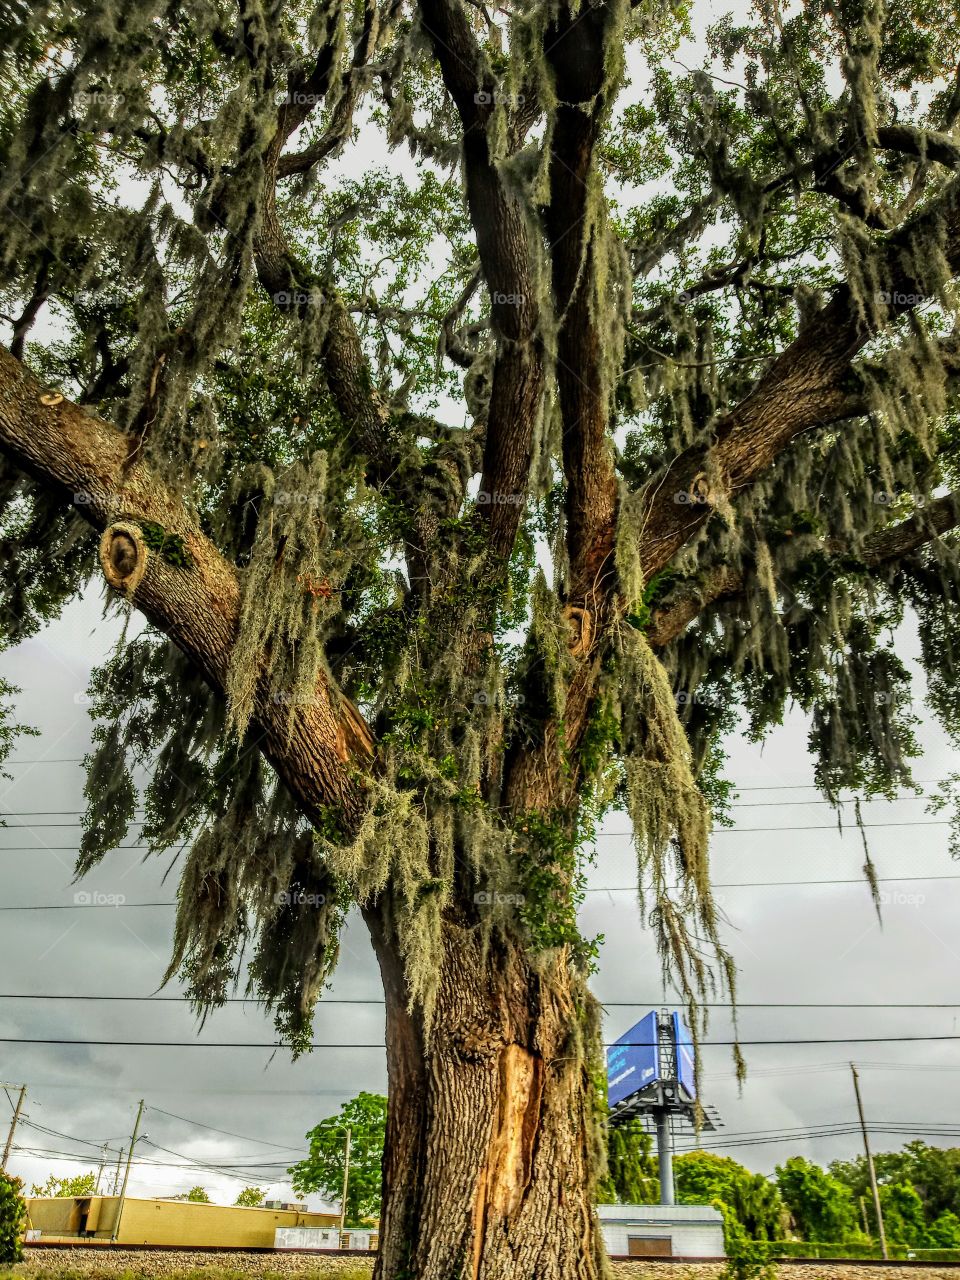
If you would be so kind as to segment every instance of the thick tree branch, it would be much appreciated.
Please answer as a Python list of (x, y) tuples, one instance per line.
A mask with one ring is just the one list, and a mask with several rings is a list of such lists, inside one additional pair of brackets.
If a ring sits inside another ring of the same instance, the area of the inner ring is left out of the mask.
[[(593, 610), (604, 593), (602, 578), (611, 572), (618, 486), (607, 438), (610, 398), (604, 377), (604, 343), (596, 291), (596, 237), (604, 232), (597, 224), (603, 211), (589, 211), (593, 162), (603, 114), (608, 39), (616, 26), (612, 3), (575, 11), (564, 5), (545, 35), (545, 54), (553, 74), (558, 103), (552, 136), (549, 206), (546, 217), (550, 249), (554, 305), (560, 322), (557, 337), (557, 381), (562, 421), (562, 449), (566, 488), (566, 528), (569, 565), (568, 598), (578, 606)], [(617, 306), (612, 298), (601, 305)]]
[[(0, 347), (0, 449), (23, 470), (68, 502), (73, 501), (91, 525), (101, 530), (152, 523), (183, 544), (189, 567), (179, 567), (145, 548), (123, 527), (114, 530), (117, 544), (111, 555), (120, 579), (135, 583), (129, 601), (195, 663), (215, 691), (225, 692), (240, 616), (240, 585), (236, 571), (209, 540), (179, 498), (166, 489), (142, 461), (128, 466), (130, 439), (108, 423), (84, 411), (55, 392), (48, 392), (26, 368)], [(321, 824), (326, 809), (334, 808), (348, 828), (362, 812), (364, 794), (356, 776), (358, 767), (366, 769), (372, 745), (369, 733), (357, 712), (320, 681), (312, 703), (291, 709), (261, 680), (256, 695), (253, 728), (261, 737), (263, 751), (310, 821)]]
[[(645, 576), (649, 581), (703, 524), (717, 499), (733, 498), (769, 466), (798, 434), (837, 419), (849, 407), (850, 397), (846, 384), (854, 358), (874, 334), (871, 325), (863, 320), (847, 286), (842, 286), (795, 340), (771, 365), (746, 399), (716, 422), (708, 444), (685, 450), (646, 489), (640, 556)], [(954, 179), (937, 200), (887, 238), (884, 250), (886, 265), (885, 290), (892, 300), (887, 311), (890, 318), (911, 310), (925, 294), (924, 283), (913, 276), (905, 249), (914, 238), (935, 230), (943, 236), (945, 255), (953, 271), (960, 270), (960, 180)]]
[(529, 480), (534, 433), (544, 391), (544, 369), (539, 310), (531, 267), (533, 250), (529, 238), (526, 212), (519, 198), (508, 190), (491, 155), (486, 131), (498, 86), (475, 37), (461, 0), (420, 0), (421, 22), (462, 122), (466, 195), (482, 270), (490, 294), (492, 327), (496, 343), (480, 490), (484, 498), (476, 512), (495, 563), (505, 561), (513, 548)]
[[(839, 539), (829, 539), (823, 544), (841, 573), (843, 563), (856, 562), (872, 569), (898, 560), (960, 525), (960, 494), (950, 493), (927, 504), (906, 520), (880, 529), (869, 535), (858, 550)], [(696, 581), (681, 584), (654, 613), (646, 635), (652, 647), (661, 648), (677, 638), (706, 608), (721, 601), (742, 596), (750, 586), (749, 575), (739, 568), (719, 564)]]

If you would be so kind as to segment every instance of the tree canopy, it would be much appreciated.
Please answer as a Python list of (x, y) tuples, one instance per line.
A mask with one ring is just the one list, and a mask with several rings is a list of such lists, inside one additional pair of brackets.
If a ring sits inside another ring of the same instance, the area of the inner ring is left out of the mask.
[(94, 1194), (97, 1178), (94, 1171), (80, 1174), (61, 1176), (51, 1173), (43, 1184), (33, 1184), (31, 1188), (31, 1195), (35, 1197), (69, 1197), (88, 1196)]
[(381, 1201), (382, 1166), (386, 1127), (387, 1099), (381, 1095), (362, 1092), (342, 1106), (337, 1114), (323, 1120), (306, 1134), (310, 1149), (309, 1156), (289, 1169), (296, 1193), (320, 1192), (328, 1199), (338, 1202), (342, 1201), (348, 1129), (349, 1133), (349, 1174), (346, 1203), (346, 1223), (355, 1226), (380, 1215)]

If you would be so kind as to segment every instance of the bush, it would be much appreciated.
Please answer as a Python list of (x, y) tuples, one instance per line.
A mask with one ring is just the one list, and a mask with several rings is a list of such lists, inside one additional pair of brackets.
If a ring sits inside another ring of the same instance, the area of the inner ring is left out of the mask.
[(21, 1180), (0, 1172), (0, 1263), (12, 1263), (21, 1261), (23, 1256), (23, 1246), (22, 1241), (24, 1225), (26, 1220), (26, 1204), (21, 1194), (23, 1187)]

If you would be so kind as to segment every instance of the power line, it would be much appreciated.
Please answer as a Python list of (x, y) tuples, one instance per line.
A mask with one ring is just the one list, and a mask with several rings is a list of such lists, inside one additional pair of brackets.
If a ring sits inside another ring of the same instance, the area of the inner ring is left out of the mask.
[(230, 1131), (225, 1131), (214, 1126), (185, 1117), (179, 1115), (154, 1106), (148, 1106), (148, 1110), (180, 1121), (187, 1124), (246, 1141), (280, 1149), (289, 1150), (280, 1145), (263, 1140), (253, 1138)]
[[(17, 904), (0, 906), (0, 912), (82, 910), (172, 909), (178, 905), (175, 900), (156, 902), (141, 902), (41, 904)], [(712, 882), (711, 889), (721, 889), (769, 887), (826, 887), (856, 885), (863, 886), (869, 884), (864, 876), (838, 879), (815, 879), (742, 882)], [(960, 874), (933, 874), (914, 876), (892, 876), (878, 877), (877, 883), (911, 883), (953, 881), (960, 881)], [(584, 890), (584, 894), (643, 892), (640, 884), (592, 886)]]
[[(953, 825), (950, 819), (936, 820), (889, 821), (850, 826), (844, 829), (833, 823), (792, 826), (718, 827), (713, 830), (712, 837), (758, 833), (791, 833), (811, 831), (833, 831), (842, 836), (857, 831), (899, 828), (946, 827)], [(0, 849), (0, 853), (25, 852), (66, 852), (79, 853), (73, 846), (58, 846), (40, 845), (36, 846), (6, 846)], [(149, 844), (119, 845), (108, 852), (127, 851), (150, 851), (161, 853), (166, 851)], [(594, 838), (624, 838), (634, 835), (632, 830), (598, 831)]]
[[(792, 784), (768, 783), (743, 785), (734, 784), (734, 790), (738, 793), (744, 791), (765, 791), (820, 790), (817, 784)], [(75, 763), (83, 763), (87, 757), (57, 758), (39, 757), (41, 758), (8, 760), (4, 762), (4, 767), (12, 765), (29, 765)], [(949, 779), (915, 779), (913, 783), (917, 786), (940, 786)], [(902, 786), (900, 790), (909, 791), (908, 786)], [(879, 800), (885, 797), (874, 797)]]
[[(52, 828), (82, 826), (85, 810), (76, 809), (64, 810), (0, 811), (0, 820), (5, 826), (7, 817), (76, 817), (77, 821), (61, 823), (56, 822), (32, 822), (24, 824), (16, 824), (8, 829)], [(760, 807), (791, 807), (832, 804), (828, 798), (821, 795), (810, 799), (761, 801), (731, 801), (725, 808), (740, 809)], [(892, 797), (876, 796), (859, 798), (861, 806), (869, 804), (889, 804), (930, 799), (929, 793), (918, 791)], [(130, 825), (143, 825), (146, 819), (130, 818)], [(852, 798), (838, 801), (838, 807), (855, 802)], [(141, 807), (134, 812), (144, 812)]]
[[(129, 1047), (215, 1049), (251, 1049), (286, 1050), (291, 1046), (278, 1042), (211, 1042), (195, 1040), (187, 1041), (160, 1041), (96, 1039), (0, 1037), (0, 1043), (97, 1047)], [(794, 1038), (753, 1040), (747, 1039), (725, 1040), (700, 1040), (703, 1047), (750, 1047), (917, 1042), (960, 1042), (960, 1034), (912, 1035), (850, 1037)], [(309, 1045), (310, 1050), (380, 1050), (386, 1047), (384, 1042), (322, 1042)], [(642, 1042), (604, 1042), (603, 1047), (647, 1047)]]
[[(960, 1009), (960, 1000), (953, 1002), (890, 1002), (884, 1001), (862, 1002), (795, 1002), (775, 1001), (759, 1002), (737, 1001), (703, 1002), (699, 1007), (715, 1009), (874, 1009), (879, 1011), (911, 1009)], [(0, 993), (0, 1000), (54, 1000), (108, 1002), (171, 1003), (181, 1005), (187, 1002), (187, 996), (168, 996), (108, 995), (69, 993)], [(384, 998), (319, 997), (318, 1006), (337, 1004), (383, 1006)], [(599, 1001), (606, 1008), (641, 1008), (665, 1003), (662, 997), (652, 997), (645, 1000), (623, 1001)], [(224, 1003), (261, 1005), (261, 1001), (255, 997), (227, 997)]]

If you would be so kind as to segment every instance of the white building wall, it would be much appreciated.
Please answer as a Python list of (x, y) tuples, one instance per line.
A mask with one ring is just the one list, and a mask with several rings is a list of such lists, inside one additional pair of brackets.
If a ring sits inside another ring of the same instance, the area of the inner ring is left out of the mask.
[(598, 1210), (607, 1252), (615, 1256), (629, 1256), (629, 1237), (652, 1238), (671, 1238), (671, 1255), (683, 1257), (721, 1257), (725, 1254), (723, 1237), (722, 1216), (716, 1208), (706, 1205), (599, 1205)]
[(337, 1249), (339, 1245), (339, 1232), (337, 1228), (284, 1227), (276, 1229), (274, 1247), (278, 1249)]

